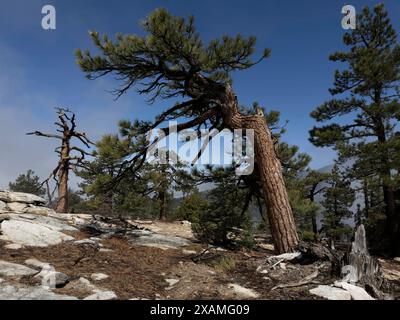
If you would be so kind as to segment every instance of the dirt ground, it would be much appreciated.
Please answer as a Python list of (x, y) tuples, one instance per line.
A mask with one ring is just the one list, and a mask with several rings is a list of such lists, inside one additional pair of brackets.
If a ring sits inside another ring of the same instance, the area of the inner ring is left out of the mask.
[[(313, 266), (303, 267), (301, 271), (288, 269), (283, 271), (280, 267), (266, 277), (255, 270), (265, 259), (266, 255), (271, 254), (264, 250), (257, 251), (239, 252), (222, 251), (218, 253), (217, 258), (204, 262), (193, 263), (194, 254), (187, 254), (193, 251), (200, 252), (204, 249), (199, 245), (195, 244), (183, 249), (171, 249), (165, 250), (145, 246), (133, 245), (124, 238), (113, 237), (102, 241), (104, 248), (112, 251), (100, 251), (92, 245), (78, 245), (71, 243), (64, 243), (57, 246), (42, 248), (25, 248), (18, 250), (8, 250), (0, 245), (0, 255), (2, 260), (23, 264), (25, 260), (34, 258), (40, 261), (49, 263), (58, 271), (67, 274), (70, 278), (70, 283), (63, 288), (54, 290), (56, 293), (65, 294), (83, 298), (89, 295), (90, 291), (78, 281), (81, 276), (90, 280), (91, 273), (106, 273), (110, 278), (92, 283), (101, 289), (114, 291), (119, 299), (244, 299), (229, 288), (229, 284), (235, 283), (252, 290), (259, 294), (258, 299), (317, 299), (307, 292), (311, 287), (306, 286), (299, 288), (270, 290), (276, 285), (282, 282), (282, 277), (288, 281), (299, 280), (313, 271)], [(38, 284), (36, 279), (32, 276), (18, 281), (30, 285)], [(165, 279), (173, 279), (178, 282), (171, 287)], [(75, 238), (85, 238), (89, 235), (82, 234), (78, 235), (74, 233)]]
[[(59, 245), (42, 248), (27, 247), (17, 250), (9, 250), (0, 242), (0, 259), (10, 262), (24, 264), (25, 260), (34, 258), (52, 265), (56, 271), (64, 273), (69, 276), (70, 282), (63, 288), (55, 289), (55, 293), (74, 296), (81, 299), (93, 294), (93, 286), (102, 291), (113, 291), (119, 299), (207, 299), (236, 299), (289, 300), (316, 300), (320, 298), (308, 292), (319, 284), (331, 285), (336, 279), (331, 276), (329, 262), (319, 262), (307, 265), (293, 264), (289, 262), (272, 265), (266, 263), (267, 258), (273, 256), (273, 246), (269, 244), (261, 236), (259, 245), (253, 250), (231, 251), (220, 248), (211, 248), (202, 256), (206, 248), (194, 239), (189, 226), (185, 223), (147, 222), (133, 221), (132, 224), (164, 235), (185, 237), (191, 241), (189, 245), (175, 249), (171, 249), (143, 246), (135, 243), (124, 235), (105, 237), (101, 240), (101, 246), (90, 244), (76, 244), (72, 242), (65, 242)], [(400, 262), (381, 260), (381, 266), (392, 272), (395, 279), (400, 273)], [(314, 279), (315, 283), (287, 288), (276, 288), (277, 286), (296, 283), (313, 274), (318, 270), (318, 276)], [(19, 279), (8, 279), (8, 281), (30, 285), (41, 285), (33, 275)], [(77, 240), (86, 239), (98, 235), (83, 231), (69, 233)], [(91, 279), (92, 273), (103, 273), (110, 276), (106, 279), (97, 281)], [(234, 286), (241, 286), (238, 293)], [(245, 289), (245, 295), (241, 290)]]

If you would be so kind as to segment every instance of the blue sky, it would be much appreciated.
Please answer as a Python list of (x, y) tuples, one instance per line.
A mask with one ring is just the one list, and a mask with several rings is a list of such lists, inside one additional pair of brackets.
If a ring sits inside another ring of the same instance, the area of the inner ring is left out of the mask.
[[(24, 133), (33, 129), (51, 130), (54, 119), (53, 107), (66, 105), (77, 112), (80, 125), (96, 140), (104, 134), (115, 132), (117, 120), (124, 118), (150, 119), (162, 110), (160, 105), (147, 106), (144, 98), (132, 92), (115, 101), (107, 91), (115, 87), (116, 83), (112, 78), (90, 81), (86, 79), (75, 63), (74, 51), (78, 48), (85, 49), (93, 47), (86, 32), (93, 29), (113, 36), (116, 32), (129, 33), (142, 33), (138, 22), (156, 7), (164, 7), (176, 15), (195, 15), (197, 28), (205, 41), (226, 34), (256, 35), (260, 54), (264, 47), (272, 49), (272, 57), (253, 69), (234, 74), (234, 88), (242, 104), (251, 105), (253, 101), (257, 101), (268, 109), (281, 110), (283, 120), (289, 120), (285, 141), (299, 145), (302, 151), (309, 153), (313, 158), (312, 166), (317, 168), (330, 164), (334, 155), (330, 150), (314, 148), (308, 141), (308, 132), (315, 123), (308, 115), (315, 107), (330, 98), (328, 89), (332, 84), (334, 71), (338, 66), (328, 60), (330, 54), (342, 48), (341, 8), (346, 4), (353, 4), (359, 11), (366, 5), (372, 6), (380, 1), (356, 0), (347, 2), (334, 0), (305, 0), (301, 1), (283, 0), (212, 1), (187, 0), (129, 1), (61, 0), (57, 1), (21, 0), (0, 0), (0, 144), (1, 148), (0, 165), (0, 188), (21, 172), (31, 168), (43, 176), (55, 164), (55, 157), (47, 141), (32, 137), (26, 137)], [(57, 30), (46, 31), (41, 28), (41, 7), (46, 4), (54, 5), (57, 11)], [(400, 1), (385, 1), (395, 28), (399, 31), (400, 13)]]

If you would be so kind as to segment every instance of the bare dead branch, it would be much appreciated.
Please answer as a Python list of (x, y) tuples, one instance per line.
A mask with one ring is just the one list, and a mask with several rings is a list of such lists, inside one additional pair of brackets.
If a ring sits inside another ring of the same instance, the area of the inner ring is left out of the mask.
[[(56, 108), (57, 115), (59, 120), (54, 123), (57, 128), (56, 131), (61, 133), (62, 135), (44, 133), (37, 131), (26, 134), (50, 138), (55, 138), (61, 140), (61, 146), (59, 146), (54, 150), (59, 156), (59, 160), (57, 166), (42, 183), (41, 186), (47, 184), (49, 200), (52, 197), (56, 189), (58, 189), (58, 195), (57, 212), (68, 212), (68, 171), (84, 166), (85, 156), (92, 156), (94, 155), (76, 146), (71, 146), (71, 142), (72, 138), (76, 138), (84, 144), (89, 149), (91, 145), (94, 145), (84, 132), (80, 132), (76, 131), (76, 114), (65, 108)], [(54, 189), (50, 194), (49, 183), (52, 178), (55, 182), (55, 187)], [(78, 152), (78, 155), (71, 155), (72, 151)]]
[(26, 133), (26, 135), (33, 135), (45, 137), (50, 138), (61, 139), (62, 141), (63, 137), (61, 136), (53, 134), (43, 133), (39, 131), (33, 131), (35, 132)]

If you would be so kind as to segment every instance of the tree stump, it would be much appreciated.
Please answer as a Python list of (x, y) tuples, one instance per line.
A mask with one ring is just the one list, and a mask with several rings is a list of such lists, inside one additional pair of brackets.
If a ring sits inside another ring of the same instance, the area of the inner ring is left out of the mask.
[(360, 225), (355, 232), (355, 237), (350, 252), (347, 256), (346, 260), (346, 264), (342, 269), (342, 273), (347, 274), (345, 279), (349, 282), (357, 283), (363, 285), (370, 293), (379, 298), (380, 293), (380, 289), (384, 280), (381, 275), (379, 263), (375, 258), (371, 257), (368, 251), (366, 237), (366, 233), (364, 225)]

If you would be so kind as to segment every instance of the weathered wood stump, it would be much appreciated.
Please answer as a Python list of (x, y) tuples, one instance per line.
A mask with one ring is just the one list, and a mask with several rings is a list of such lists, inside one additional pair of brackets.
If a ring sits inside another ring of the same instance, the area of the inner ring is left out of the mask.
[(383, 298), (383, 294), (380, 290), (383, 282), (383, 278), (381, 275), (379, 263), (376, 259), (370, 256), (367, 245), (366, 237), (366, 233), (364, 225), (360, 225), (355, 232), (355, 237), (350, 252), (346, 255), (345, 264), (342, 269), (342, 273), (346, 275), (345, 279), (347, 282), (356, 283), (365, 287), (368, 292), (377, 298)]

